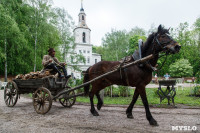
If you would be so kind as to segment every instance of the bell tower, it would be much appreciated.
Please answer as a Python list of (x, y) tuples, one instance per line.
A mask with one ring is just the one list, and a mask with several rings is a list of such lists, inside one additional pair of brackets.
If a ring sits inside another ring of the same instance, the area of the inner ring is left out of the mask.
[(90, 33), (91, 31), (88, 27), (86, 23), (86, 15), (84, 11), (83, 4), (81, 1), (81, 7), (80, 11), (78, 15), (79, 17), (77, 18), (79, 18), (77, 27), (74, 29), (75, 41), (75, 43), (84, 44), (90, 44)]
[[(93, 45), (91, 44), (90, 40), (91, 36), (91, 32), (90, 28), (88, 28), (86, 21), (86, 15), (83, 6), (82, 0), (81, 1), (81, 6), (80, 11), (78, 15), (78, 23), (74, 30), (73, 29), (75, 41), (75, 46), (73, 52), (69, 53), (68, 56), (68, 60), (70, 65), (68, 65), (68, 70), (67, 68), (68, 73), (69, 73), (75, 77), (79, 79), (81, 79), (81, 76), (83, 71), (86, 71), (89, 67), (98, 62), (101, 61), (101, 55), (97, 54), (98, 53), (93, 53), (92, 48)], [(81, 55), (85, 58), (85, 62), (80, 61), (75, 64), (73, 64), (74, 56), (76, 55)], [(76, 70), (72, 67), (70, 66), (77, 66), (82, 72), (78, 71)]]

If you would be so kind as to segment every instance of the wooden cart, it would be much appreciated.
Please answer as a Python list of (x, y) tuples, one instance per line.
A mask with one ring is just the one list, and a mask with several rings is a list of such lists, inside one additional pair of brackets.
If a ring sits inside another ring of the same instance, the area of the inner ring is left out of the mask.
[[(15, 79), (12, 81), (8, 82), (8, 83), (4, 90), (4, 99), (7, 106), (12, 107), (17, 103), (18, 98), (20, 98), (20, 94), (25, 94), (32, 93), (33, 101), (33, 105), (36, 112), (40, 114), (44, 114), (48, 112), (51, 108), (52, 104), (52, 98), (56, 95), (61, 92), (69, 89), (70, 87), (67, 86), (68, 79), (62, 79), (56, 78), (49, 76), (51, 77), (47, 77), (39, 79), (29, 79), (27, 80)], [(73, 106), (76, 100), (76, 97), (67, 98), (67, 96), (75, 95), (75, 92), (73, 91), (69, 91), (71, 92), (66, 93), (60, 97), (58, 99), (61, 104), (65, 107), (69, 107)]]

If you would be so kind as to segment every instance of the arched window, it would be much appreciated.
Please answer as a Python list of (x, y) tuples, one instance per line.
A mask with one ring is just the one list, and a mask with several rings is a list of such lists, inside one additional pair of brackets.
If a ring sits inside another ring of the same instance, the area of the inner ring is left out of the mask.
[(86, 35), (84, 31), (82, 37), (83, 43), (86, 43)]
[(87, 62), (89, 65), (90, 61), (90, 57), (87, 58)]
[(84, 20), (84, 16), (82, 16), (82, 20)]

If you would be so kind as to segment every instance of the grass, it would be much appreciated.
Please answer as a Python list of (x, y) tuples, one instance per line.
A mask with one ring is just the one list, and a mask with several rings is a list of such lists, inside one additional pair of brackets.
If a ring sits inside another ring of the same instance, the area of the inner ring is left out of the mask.
[[(196, 106), (200, 107), (200, 97), (195, 97), (189, 96), (191, 91), (190, 88), (184, 88), (183, 92), (182, 90), (180, 90), (176, 91), (176, 95), (174, 100), (175, 102), (175, 104), (182, 104), (190, 106)], [(132, 91), (131, 89), (131, 96), (129, 97), (104, 97), (104, 104), (112, 104), (125, 105), (129, 105), (132, 99), (132, 96), (134, 92), (134, 88)], [(157, 90), (157, 88), (147, 88), (146, 91), (149, 104), (152, 105), (160, 104), (160, 99), (156, 92)], [(89, 97), (77, 97), (77, 102), (89, 103)], [(143, 105), (142, 102), (141, 98), (139, 97), (136, 103), (136, 105)], [(167, 99), (164, 99), (161, 104), (166, 104), (168, 103)], [(96, 105), (97, 101), (96, 96), (94, 99), (94, 102)], [(171, 100), (170, 103), (172, 103)]]

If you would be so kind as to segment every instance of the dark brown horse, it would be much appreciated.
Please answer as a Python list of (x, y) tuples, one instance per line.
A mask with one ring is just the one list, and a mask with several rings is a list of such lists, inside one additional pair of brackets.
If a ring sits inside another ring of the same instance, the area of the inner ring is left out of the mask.
[[(115, 72), (102, 78), (91, 83), (92, 87), (91, 91), (89, 92), (90, 85), (84, 86), (85, 94), (89, 94), (91, 106), (91, 112), (94, 116), (98, 116), (99, 115), (94, 106), (93, 99), (94, 95), (96, 95), (98, 99), (97, 109), (100, 110), (102, 106), (103, 103), (100, 97), (99, 92), (106, 87), (114, 84), (119, 85), (136, 87), (133, 97), (133, 98), (129, 106), (126, 111), (127, 117), (129, 118), (133, 118), (132, 111), (134, 105), (137, 100), (139, 95), (140, 95), (145, 108), (147, 120), (149, 121), (150, 125), (158, 125), (156, 121), (152, 116), (150, 111), (146, 94), (145, 85), (149, 84), (152, 79), (152, 68), (156, 66), (160, 51), (168, 54), (171, 53), (173, 54), (179, 52), (181, 46), (169, 36), (169, 30), (165, 29), (160, 25), (157, 32), (152, 34), (148, 37), (146, 42), (141, 46), (142, 56), (143, 57), (145, 57), (153, 53), (154, 57), (154, 58), (148, 61), (147, 63), (143, 64), (132, 65), (124, 70)], [(102, 61), (100, 62), (95, 64), (89, 68), (88, 68), (84, 77), (84, 82), (86, 82), (93, 79), (98, 76), (111, 70), (116, 66), (120, 64), (120, 62), (118, 61)], [(135, 61), (132, 57), (131, 62)]]

